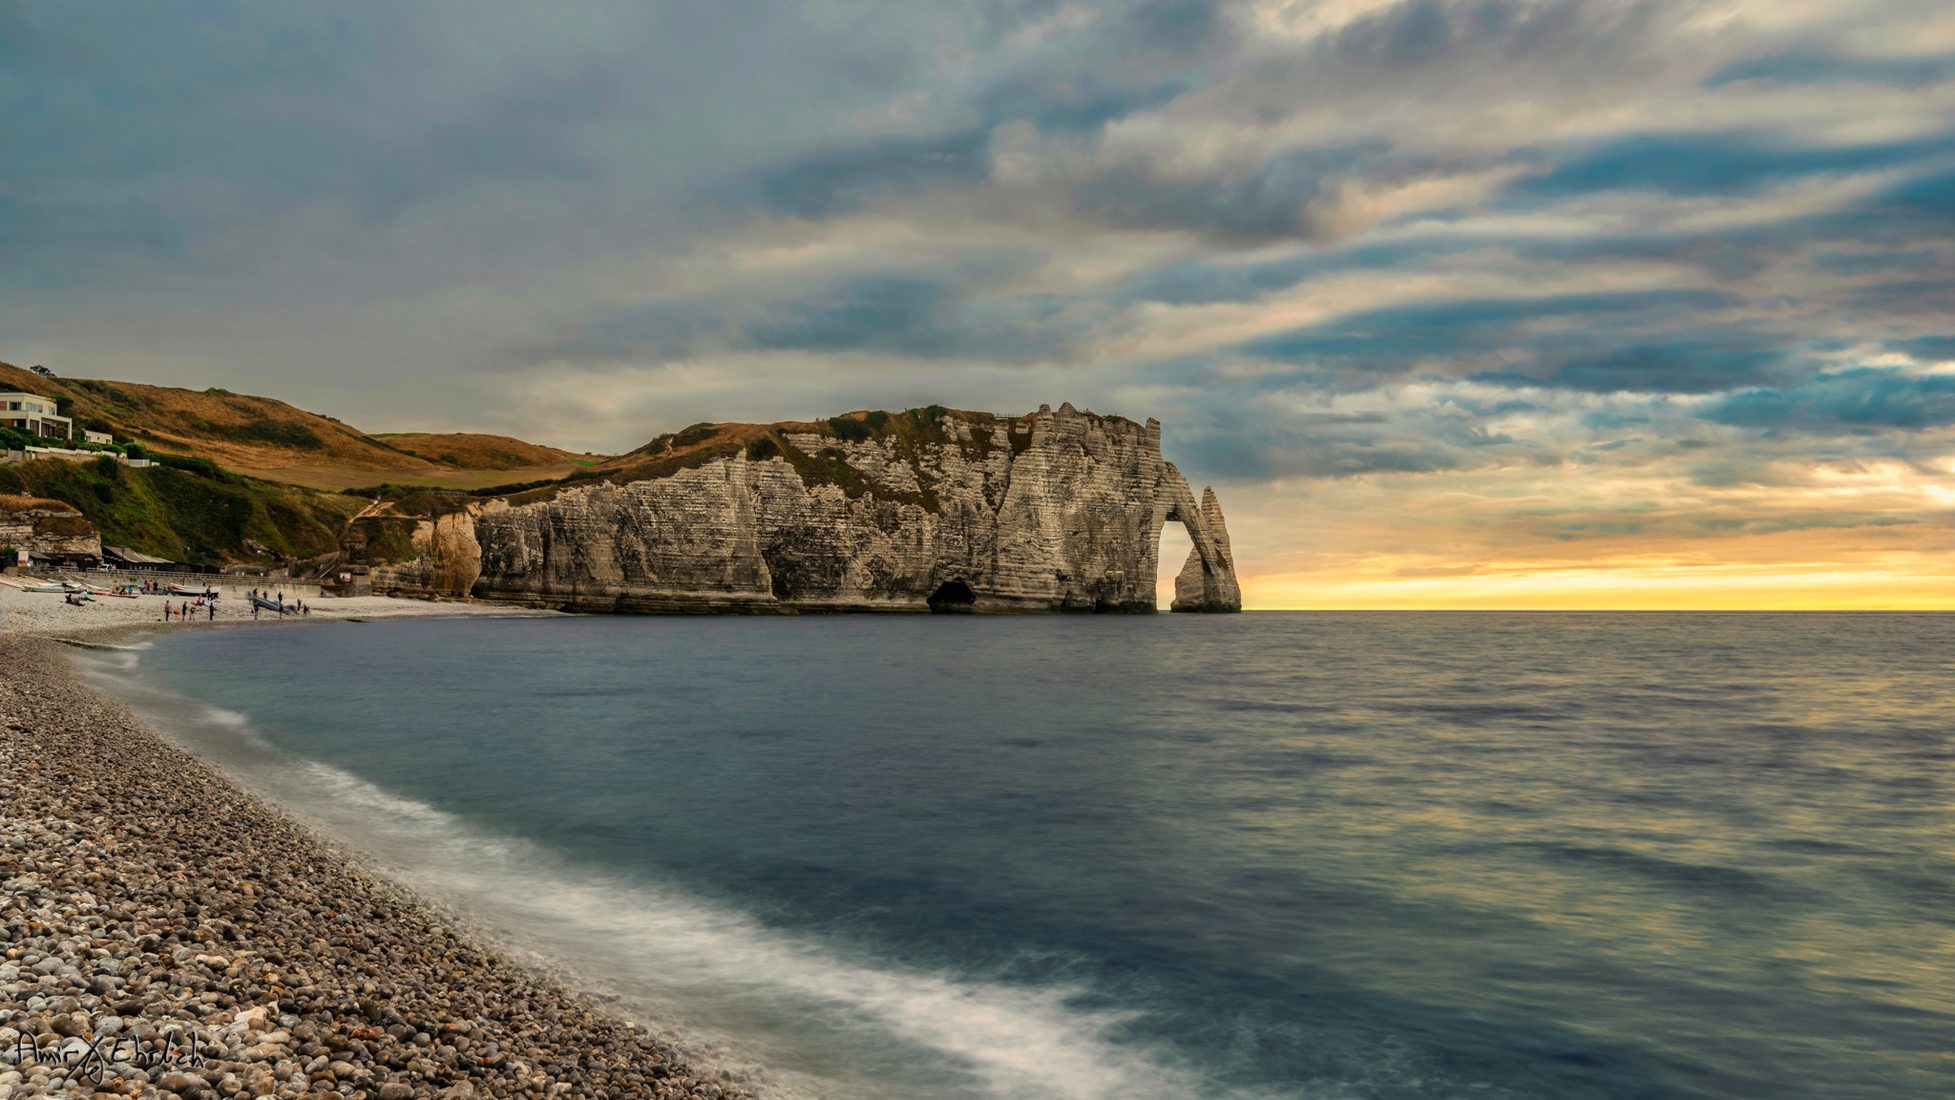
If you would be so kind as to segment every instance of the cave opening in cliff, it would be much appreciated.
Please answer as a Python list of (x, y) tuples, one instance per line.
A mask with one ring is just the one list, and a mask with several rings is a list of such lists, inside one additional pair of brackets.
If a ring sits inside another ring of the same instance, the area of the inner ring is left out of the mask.
[(1177, 519), (1170, 519), (1162, 526), (1158, 547), (1156, 586), (1156, 609), (1167, 610), (1175, 597), (1175, 580), (1193, 549), (1193, 541), (1183, 523)]
[(935, 592), (928, 598), (927, 603), (932, 613), (954, 613), (971, 611), (976, 601), (976, 595), (968, 583), (960, 579), (952, 579), (941, 584)]

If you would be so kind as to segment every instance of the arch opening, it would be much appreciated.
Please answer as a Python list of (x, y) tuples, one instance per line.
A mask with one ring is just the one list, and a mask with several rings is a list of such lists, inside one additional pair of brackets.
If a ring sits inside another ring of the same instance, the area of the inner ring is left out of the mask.
[(1158, 542), (1157, 569), (1155, 592), (1156, 610), (1169, 610), (1176, 594), (1176, 579), (1194, 548), (1193, 540), (1184, 524), (1176, 517), (1171, 517), (1163, 524)]
[(976, 594), (967, 582), (961, 579), (954, 578), (942, 583), (926, 601), (931, 613), (950, 613), (971, 612), (976, 602)]

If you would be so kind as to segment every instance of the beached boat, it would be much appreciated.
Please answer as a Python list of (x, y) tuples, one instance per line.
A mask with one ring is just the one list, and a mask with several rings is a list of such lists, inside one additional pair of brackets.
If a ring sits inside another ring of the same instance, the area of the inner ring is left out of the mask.
[(282, 606), (277, 602), (254, 594), (250, 599), (253, 604), (260, 608), (282, 614), (287, 613), (296, 613), (296, 606)]
[(170, 595), (194, 597), (215, 598), (220, 594), (215, 588), (207, 586), (194, 588), (176, 584), (168, 584), (167, 591)]
[(41, 593), (78, 593), (86, 591), (83, 586), (70, 582), (38, 582), (20, 585), (23, 591)]
[(130, 582), (110, 588), (103, 588), (92, 585), (86, 586), (92, 595), (134, 599), (139, 598), (141, 594), (141, 587)]

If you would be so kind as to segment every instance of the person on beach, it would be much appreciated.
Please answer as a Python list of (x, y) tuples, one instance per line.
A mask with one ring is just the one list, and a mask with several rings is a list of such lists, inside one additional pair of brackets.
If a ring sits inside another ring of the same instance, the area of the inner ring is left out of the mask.
[(170, 619), (171, 613), (171, 602), (166, 600), (163, 610), (163, 617), (166, 622)]
[(209, 621), (214, 622), (216, 604), (214, 600), (208, 605)]

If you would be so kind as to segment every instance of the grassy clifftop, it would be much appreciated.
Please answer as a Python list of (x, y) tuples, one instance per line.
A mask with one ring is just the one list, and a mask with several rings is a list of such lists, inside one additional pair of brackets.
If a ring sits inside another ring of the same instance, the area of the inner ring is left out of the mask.
[[(910, 501), (932, 511), (938, 507), (928, 471), (919, 461), (921, 448), (956, 444), (980, 455), (998, 447), (1020, 448), (1027, 436), (1012, 437), (998, 427), (999, 419), (991, 413), (957, 410), (935, 405), (895, 412), (877, 410), (857, 411), (815, 421), (784, 421), (771, 424), (702, 422), (659, 436), (633, 451), (598, 463), (577, 466), (567, 477), (488, 485), (472, 489), (473, 496), (503, 496), (516, 505), (549, 500), (562, 490), (600, 480), (620, 484), (657, 479), (744, 453), (750, 460), (784, 459), (809, 484), (834, 484), (854, 498), (870, 491), (870, 481), (850, 464), (840, 444), (882, 440), (893, 446), (895, 455), (912, 463), (921, 489), (910, 494), (879, 490), (881, 498)], [(952, 431), (955, 422), (962, 422), (963, 432)]]

